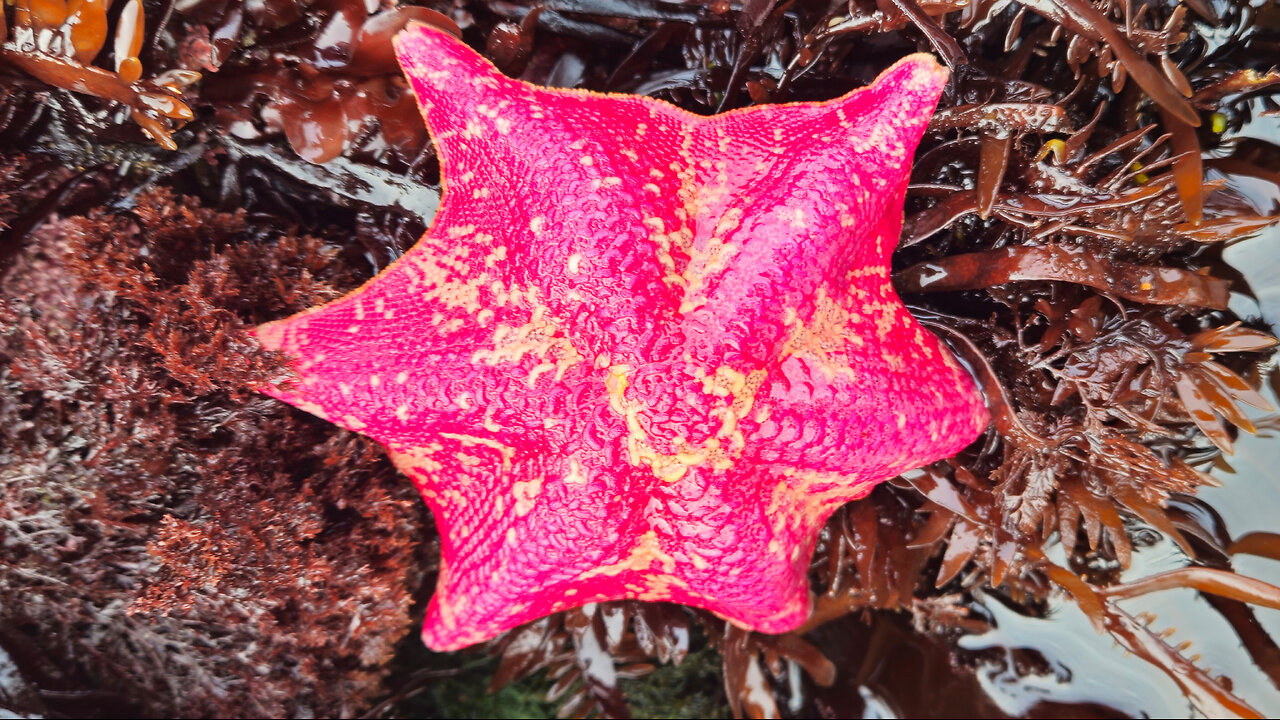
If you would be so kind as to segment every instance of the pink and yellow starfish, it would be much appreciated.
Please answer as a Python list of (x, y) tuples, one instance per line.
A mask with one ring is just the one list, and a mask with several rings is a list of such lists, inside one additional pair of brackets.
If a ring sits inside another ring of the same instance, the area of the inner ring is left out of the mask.
[(778, 633), (794, 628), (808, 616), (807, 566), (818, 531), (834, 509), (898, 473), (956, 452), (982, 432), (988, 416), (972, 380), (904, 308), (889, 283), (889, 259), (898, 239), (910, 160), (947, 77), (928, 55), (908, 56), (865, 87), (829, 102), (766, 106), (701, 118), (654, 99), (540, 88), (508, 78), (453, 37), (427, 26), (412, 26), (398, 37), (397, 50), (441, 159), (443, 199), (432, 227), (412, 250), (366, 285), (338, 301), (259, 328), (261, 343), (296, 357), (297, 383), (267, 389), (276, 397), (385, 444), (434, 511), (443, 541), (443, 563), (423, 634), (430, 647), (447, 650), (478, 642), (528, 620), (584, 603), (622, 598), (675, 601), (709, 609), (746, 628)]

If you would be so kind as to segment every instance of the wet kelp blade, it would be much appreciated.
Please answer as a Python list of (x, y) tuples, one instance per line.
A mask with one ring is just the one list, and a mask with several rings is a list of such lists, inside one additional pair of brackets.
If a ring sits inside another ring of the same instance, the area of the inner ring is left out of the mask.
[(1229, 289), (1227, 281), (1183, 269), (1142, 265), (1109, 259), (1092, 254), (1082, 248), (1062, 245), (1047, 245), (1039, 247), (1023, 246), (956, 255), (917, 264), (895, 275), (896, 284), (902, 292), (925, 292), (981, 289), (1016, 281), (1062, 281), (1088, 286), (1137, 302), (1165, 305), (1183, 305), (1221, 309), (1227, 308)]

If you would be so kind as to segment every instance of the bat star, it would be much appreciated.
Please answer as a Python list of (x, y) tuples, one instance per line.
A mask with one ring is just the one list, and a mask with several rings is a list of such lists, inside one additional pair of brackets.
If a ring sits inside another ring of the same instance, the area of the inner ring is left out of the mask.
[(828, 102), (763, 106), (703, 118), (650, 98), (541, 88), (508, 78), (455, 38), (428, 26), (412, 26), (397, 37), (397, 52), (438, 152), (443, 198), (429, 231), (408, 253), (361, 288), (331, 303), (257, 329), (262, 345), (292, 355), (298, 380), (264, 389), (271, 395), (384, 444), (433, 510), (442, 540), (443, 564), (422, 635), (430, 647), (446, 651), (478, 642), (534, 618), (586, 603), (624, 598), (673, 601), (706, 608), (745, 628), (779, 633), (797, 627), (808, 615), (807, 567), (819, 530), (832, 511), (896, 474), (960, 451), (989, 421), (981, 396), (951, 355), (909, 315), (889, 282), (889, 261), (900, 231), (910, 161), (947, 77), (928, 55), (911, 55), (884, 72), (873, 84)]

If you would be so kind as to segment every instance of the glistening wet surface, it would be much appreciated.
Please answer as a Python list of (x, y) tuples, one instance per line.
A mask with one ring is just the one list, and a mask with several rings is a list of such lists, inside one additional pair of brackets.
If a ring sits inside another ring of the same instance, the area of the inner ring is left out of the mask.
[[(1259, 317), (1280, 318), (1273, 233), (1226, 249), (1235, 271), (1216, 262), (1220, 247), (1267, 224), (1276, 211), (1277, 153), (1271, 66), (1280, 49), (1280, 7), (1272, 0), (815, 0), (694, 3), (659, 0), (469, 0), (395, 8), (362, 0), (16, 1), (4, 5), (0, 67), (0, 646), (0, 711), (34, 715), (627, 715), (787, 714), (1088, 715), (1277, 712), (1273, 611), (1183, 589), (1137, 593), (1152, 581), (1187, 585), (1195, 572), (1240, 591), (1253, 577), (1275, 582), (1275, 497), (1273, 441), (1245, 438), (1216, 472), (1226, 487), (1186, 498), (1204, 479), (1193, 471), (1231, 445), (1270, 345)], [(438, 164), (387, 40), (411, 18), (457, 33), (510, 76), (545, 85), (652, 94), (703, 116), (738, 107), (835, 98), (912, 52), (931, 52), (954, 71), (916, 167), (895, 279), (922, 324), (972, 348), (968, 358), (1000, 414), (995, 432), (951, 462), (936, 463), (837, 511), (809, 570), (820, 611), (809, 634), (748, 634), (697, 608), (624, 601), (559, 612), (475, 653), (424, 657), (416, 629), (441, 552), (428, 512), (377, 446), (255, 393), (285, 366), (239, 340), (245, 329), (319, 305), (355, 288), (414, 245), (439, 202)], [(458, 703), (420, 712), (396, 704), (415, 693)], [(806, 677), (835, 682), (830, 690), (805, 689)], [(488, 713), (459, 705), (489, 697)], [(1253, 587), (1274, 606), (1280, 591)]]

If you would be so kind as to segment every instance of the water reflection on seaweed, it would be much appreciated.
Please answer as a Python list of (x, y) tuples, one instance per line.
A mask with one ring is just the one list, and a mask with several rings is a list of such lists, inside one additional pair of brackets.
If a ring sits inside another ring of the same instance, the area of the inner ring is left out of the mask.
[[(1155, 667), (1132, 659), (1125, 651), (1094, 631), (1087, 617), (1075, 603), (1057, 598), (1050, 602), (1045, 618), (1029, 618), (988, 594), (980, 597), (993, 623), (993, 629), (985, 634), (961, 637), (958, 644), (961, 649), (975, 653), (975, 675), (983, 690), (1003, 712), (1012, 716), (1031, 716), (1039, 703), (1050, 702), (1074, 705), (1089, 703), (1109, 707), (1125, 715), (1181, 716), (1191, 712), (1175, 683)], [(1019, 663), (1019, 655), (1036, 653), (1048, 667), (1034, 668)]]
[[(1006, 666), (983, 660), (975, 669), (984, 689), (1005, 713), (1031, 715), (1037, 697), (1070, 703), (1092, 702), (1107, 705), (1129, 715), (1182, 716), (1196, 713), (1167, 675), (1123, 651), (1108, 638), (1097, 634), (1076, 604), (1055, 597), (1043, 618), (1028, 618), (988, 595), (981, 598), (996, 627), (987, 634), (962, 638), (958, 645), (967, 651), (994, 647), (1010, 655), (1013, 648), (1034, 648), (1066, 675), (1018, 675)], [(1246, 653), (1236, 629), (1219, 614), (1205, 597), (1191, 588), (1155, 592), (1119, 603), (1134, 615), (1150, 613), (1153, 627), (1172, 633), (1165, 639), (1171, 645), (1189, 642), (1188, 654), (1199, 655), (1198, 665), (1231, 684), (1238, 696), (1249, 698), (1259, 710), (1272, 715), (1280, 711), (1280, 688)], [(1257, 436), (1241, 433), (1227, 462), (1234, 473), (1216, 466), (1211, 473), (1222, 481), (1222, 487), (1203, 487), (1197, 496), (1219, 514), (1225, 529), (1233, 539), (1254, 531), (1275, 532), (1280, 510), (1280, 443), (1265, 429)], [(1244, 276), (1257, 299), (1233, 292), (1232, 310), (1243, 316), (1260, 315), (1274, 329), (1280, 329), (1280, 257), (1274, 250), (1280, 242), (1280, 227), (1270, 226), (1254, 237), (1224, 249), (1224, 260)], [(1175, 542), (1148, 528), (1155, 541), (1135, 549), (1133, 565), (1120, 575), (1125, 582), (1186, 566), (1189, 560)], [(1259, 213), (1273, 213), (1280, 205), (1280, 187), (1233, 175), (1228, 186), (1246, 198)], [(1280, 562), (1240, 553), (1230, 559), (1235, 570), (1244, 575), (1280, 585)], [(1257, 114), (1238, 136), (1280, 140), (1280, 118)], [(1280, 610), (1249, 606), (1263, 630), (1274, 638), (1280, 631)], [(1250, 415), (1256, 424), (1267, 415), (1253, 410)], [(1280, 407), (1274, 392), (1263, 392), (1272, 403)], [(1066, 565), (1060, 546), (1055, 562)]]
[[(986, 634), (962, 637), (957, 644), (963, 651), (997, 651), (976, 655), (975, 670), (979, 684), (1001, 711), (1014, 716), (1040, 716), (1035, 707), (1042, 701), (1104, 705), (1130, 716), (1195, 716), (1193, 708), (1170, 678), (1155, 667), (1137, 659), (1094, 630), (1076, 604), (1058, 597), (1051, 600), (1042, 618), (1027, 617), (988, 593), (978, 596), (995, 627)], [(1153, 616), (1152, 627), (1171, 632), (1165, 641), (1172, 645), (1189, 642), (1188, 654), (1201, 656), (1196, 663), (1216, 677), (1226, 677), (1239, 696), (1249, 698), (1262, 712), (1280, 712), (1280, 691), (1245, 652), (1234, 628), (1194, 589), (1174, 589), (1119, 602), (1131, 614)], [(1203, 489), (1199, 497), (1220, 514), (1233, 538), (1254, 531), (1274, 531), (1278, 508), (1274, 498), (1280, 497), (1280, 446), (1271, 437), (1242, 435), (1231, 460), (1235, 473), (1216, 472), (1224, 487)], [(1120, 576), (1125, 582), (1186, 566), (1189, 560), (1176, 543), (1146, 527), (1139, 532), (1155, 541), (1135, 549), (1133, 565)], [(1280, 562), (1239, 554), (1232, 559), (1237, 572), (1275, 584), (1280, 582)], [(1013, 660), (1019, 651), (1036, 653), (1047, 661), (1054, 672), (1028, 672)], [(1254, 615), (1270, 635), (1280, 631), (1280, 611), (1253, 606)], [(1060, 545), (1053, 561), (1066, 565)]]
[[(1197, 716), (1195, 709), (1166, 673), (1123, 650), (1109, 636), (1099, 635), (1076, 603), (1060, 595), (1050, 599), (1037, 616), (1031, 616), (990, 592), (978, 592), (974, 610), (992, 622), (989, 632), (958, 637), (953, 650), (937, 637), (915, 633), (903, 618), (876, 612), (868, 625), (852, 617), (833, 624), (818, 644), (844, 671), (834, 688), (813, 688), (814, 710), (827, 717), (957, 716), (994, 717), (1040, 717)], [(1150, 619), (1153, 630), (1170, 632), (1165, 641), (1172, 645), (1190, 642), (1186, 653), (1213, 676), (1221, 678), (1264, 713), (1280, 713), (1280, 690), (1244, 649), (1237, 631), (1202, 594), (1190, 588), (1151, 593), (1118, 603), (1131, 614)], [(1230, 460), (1235, 474), (1215, 470), (1224, 487), (1203, 489), (1198, 497), (1217, 511), (1233, 539), (1253, 531), (1275, 531), (1280, 508), (1280, 444), (1264, 432), (1261, 436), (1242, 434)], [(1147, 542), (1136, 543), (1132, 566), (1120, 575), (1124, 582), (1187, 566), (1188, 558), (1176, 543), (1147, 526), (1134, 526), (1131, 533)], [(1232, 557), (1233, 567), (1242, 574), (1280, 585), (1280, 562), (1241, 554)], [(1280, 610), (1249, 606), (1262, 628), (1273, 637), (1280, 633)], [(1061, 546), (1055, 543), (1048, 555), (1056, 564), (1069, 565)], [(1279, 316), (1267, 314), (1273, 325)]]

